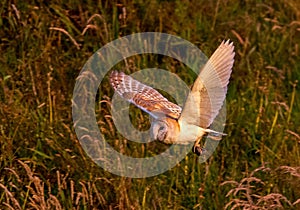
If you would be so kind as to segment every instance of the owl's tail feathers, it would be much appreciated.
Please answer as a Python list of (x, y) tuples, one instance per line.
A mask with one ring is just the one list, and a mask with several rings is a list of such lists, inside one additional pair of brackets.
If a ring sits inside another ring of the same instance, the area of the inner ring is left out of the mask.
[(219, 141), (222, 140), (222, 136), (226, 136), (227, 134), (220, 132), (209, 129), (205, 129), (205, 133), (206, 131), (208, 135), (207, 137), (213, 140)]

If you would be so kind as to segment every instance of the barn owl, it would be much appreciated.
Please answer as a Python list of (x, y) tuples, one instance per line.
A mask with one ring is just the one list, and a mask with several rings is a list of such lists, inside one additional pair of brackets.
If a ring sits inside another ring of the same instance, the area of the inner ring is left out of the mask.
[(183, 144), (194, 143), (193, 152), (199, 155), (203, 152), (199, 142), (203, 136), (207, 134), (217, 141), (225, 134), (209, 129), (210, 126), (222, 107), (227, 93), (227, 87), (232, 70), (235, 55), (233, 43), (228, 40), (222, 42), (206, 63), (195, 81), (183, 107), (181, 107), (169, 101), (157, 91), (151, 87), (143, 84), (122, 72), (113, 71), (110, 75), (110, 81), (111, 85), (118, 94), (125, 99), (147, 113), (151, 116), (151, 122), (150, 133), (152, 138), (167, 144)]

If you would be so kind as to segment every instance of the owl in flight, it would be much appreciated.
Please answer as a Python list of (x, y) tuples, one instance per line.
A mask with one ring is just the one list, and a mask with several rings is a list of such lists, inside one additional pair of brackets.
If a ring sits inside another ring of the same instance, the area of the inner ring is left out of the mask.
[(152, 138), (167, 144), (186, 144), (194, 142), (193, 152), (199, 155), (203, 152), (199, 142), (206, 133), (211, 139), (219, 140), (225, 134), (209, 129), (210, 126), (222, 107), (227, 93), (227, 87), (232, 70), (235, 55), (233, 43), (228, 40), (222, 42), (201, 70), (189, 94), (183, 107), (181, 107), (169, 101), (153, 88), (143, 84), (122, 72), (113, 71), (110, 75), (110, 83), (114, 89), (120, 96), (144, 111), (151, 116), (151, 122), (150, 133)]

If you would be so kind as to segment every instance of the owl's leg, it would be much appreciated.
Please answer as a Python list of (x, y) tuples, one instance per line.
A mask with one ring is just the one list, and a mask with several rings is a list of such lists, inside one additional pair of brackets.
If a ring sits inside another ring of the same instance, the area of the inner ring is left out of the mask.
[(202, 154), (205, 149), (201, 147), (200, 142), (202, 138), (203, 137), (199, 138), (195, 141), (192, 151), (193, 150), (194, 153), (199, 156)]

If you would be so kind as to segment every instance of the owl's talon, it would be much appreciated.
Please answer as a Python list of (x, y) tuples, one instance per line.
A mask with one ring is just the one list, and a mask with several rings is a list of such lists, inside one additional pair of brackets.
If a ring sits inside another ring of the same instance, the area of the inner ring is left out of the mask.
[(197, 155), (199, 156), (204, 153), (202, 152), (206, 152), (204, 151), (206, 150), (199, 145), (194, 145), (193, 148), (193, 152)]

